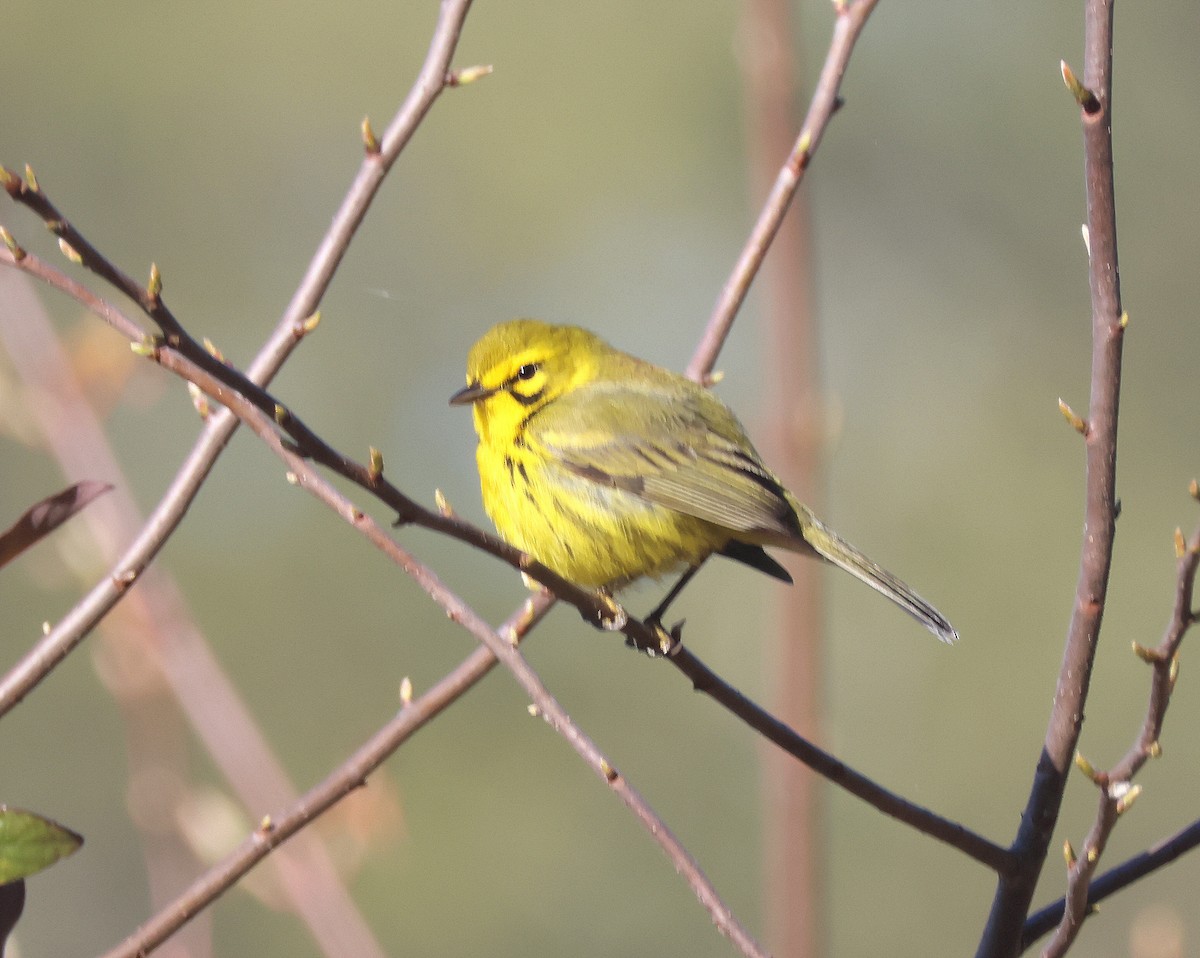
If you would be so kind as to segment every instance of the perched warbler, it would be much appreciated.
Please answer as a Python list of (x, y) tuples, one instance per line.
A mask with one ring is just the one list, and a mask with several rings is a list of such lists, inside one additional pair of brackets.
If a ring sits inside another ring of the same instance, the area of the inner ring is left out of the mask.
[(494, 326), (469, 351), (465, 388), (451, 396), (451, 405), (472, 405), (483, 505), (501, 537), (565, 578), (584, 586), (616, 590), (639, 578), (695, 569), (713, 553), (726, 555), (790, 583), (791, 577), (762, 547), (773, 546), (825, 558), (884, 594), (945, 642), (957, 640), (957, 632), (940, 613), (905, 584), (832, 532), (787, 490), (761, 460), (732, 411), (709, 390), (683, 376), (617, 350), (585, 329), (520, 318)]

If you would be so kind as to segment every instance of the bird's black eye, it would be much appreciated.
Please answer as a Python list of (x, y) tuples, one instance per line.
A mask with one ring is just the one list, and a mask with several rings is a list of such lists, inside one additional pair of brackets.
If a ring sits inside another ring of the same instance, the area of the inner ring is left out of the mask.
[(517, 378), (521, 380), (528, 380), (534, 377), (534, 376), (538, 370), (538, 364), (523, 364), (517, 371)]

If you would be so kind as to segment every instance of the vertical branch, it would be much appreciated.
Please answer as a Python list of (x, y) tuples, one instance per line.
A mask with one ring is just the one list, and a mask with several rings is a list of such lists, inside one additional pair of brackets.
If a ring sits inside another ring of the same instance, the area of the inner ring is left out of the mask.
[(1085, 523), (1076, 596), (1044, 746), (1014, 846), (1021, 863), (1016, 875), (1001, 879), (978, 953), (982, 956), (1009, 956), (1018, 952), (1020, 933), (1059, 813), (1067, 777), (1080, 732), (1109, 579), (1116, 517), (1115, 491), (1117, 428), (1125, 318), (1121, 308), (1117, 254), (1111, 125), (1113, 0), (1085, 0), (1085, 65), (1083, 83), (1079, 84), (1064, 65), (1064, 77), (1081, 107), (1084, 144), (1090, 291), (1092, 307), (1092, 368), (1088, 418), (1077, 423), (1085, 439), (1086, 459)]
[[(820, 454), (822, 414), (807, 202), (803, 192), (797, 192), (792, 215), (783, 218), (774, 241), (774, 256), (763, 272), (769, 359), (771, 427), (768, 434), (769, 456), (787, 486), (820, 513)], [(823, 783), (782, 750), (765, 750), (765, 897), (769, 941), (780, 958), (804, 958), (825, 953), (823, 877), (826, 871), (820, 834)], [(798, 68), (793, 17), (788, 0), (746, 0), (742, 7), (740, 46), (752, 194), (756, 203), (769, 192), (778, 161), (791, 147), (790, 134), (798, 108), (796, 93)], [(821, 740), (822, 687), (822, 569), (817, 563), (789, 557), (785, 560), (795, 584), (789, 589), (776, 589), (774, 641), (767, 654), (772, 665), (772, 712), (808, 740)]]

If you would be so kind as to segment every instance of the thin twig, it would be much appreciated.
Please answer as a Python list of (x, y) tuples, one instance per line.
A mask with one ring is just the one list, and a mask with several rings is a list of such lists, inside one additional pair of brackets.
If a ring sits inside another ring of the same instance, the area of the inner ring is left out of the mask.
[[(1112, 868), (1092, 881), (1088, 889), (1087, 904), (1091, 907), (1142, 878), (1166, 866), (1184, 854), (1200, 847), (1200, 819), (1171, 836), (1157, 843), (1149, 849)], [(1040, 937), (1050, 931), (1063, 919), (1065, 899), (1060, 898), (1026, 919), (1020, 946), (1022, 952)]]
[[(204, 873), (170, 903), (118, 945), (106, 952), (103, 958), (138, 958), (149, 953), (227, 890), (276, 848), (365, 782), (368, 776), (405, 742), (486, 675), (496, 665), (496, 658), (482, 645), (428, 691), (414, 699), (320, 783), (291, 804), (283, 814), (266, 820), (234, 851)], [(498, 630), (517, 638), (541, 618), (551, 605), (551, 599), (544, 593), (530, 599), (526, 607)]]
[[(1072, 857), (1068, 870), (1067, 890), (1060, 910), (1061, 919), (1053, 937), (1042, 953), (1049, 958), (1058, 958), (1070, 948), (1094, 904), (1093, 879), (1107, 842), (1121, 814), (1132, 805), (1138, 794), (1137, 787), (1131, 785), (1132, 779), (1149, 759), (1159, 754), (1159, 741), (1178, 672), (1178, 654), (1185, 635), (1194, 623), (1194, 586), (1200, 559), (1200, 532), (1199, 528), (1186, 544), (1178, 535), (1182, 553), (1177, 560), (1177, 580), (1171, 618), (1160, 644), (1152, 650), (1134, 645), (1135, 653), (1153, 669), (1146, 713), (1135, 740), (1120, 761), (1104, 772), (1096, 771), (1082, 759), (1078, 760), (1098, 787), (1099, 808), (1083, 844), (1082, 853)], [(1025, 922), (1023, 942), (1030, 941), (1030, 919)]]
[[(306, 332), (305, 319), (315, 312), (352, 238), (387, 173), (447, 83), (449, 66), (472, 0), (443, 0), (427, 56), (412, 90), (388, 128), (380, 151), (366, 151), (359, 171), (279, 323), (248, 368), (247, 377), (257, 383), (268, 383)], [(222, 409), (209, 419), (205, 429), (141, 532), (122, 555), (110, 575), (100, 582), (0, 680), (0, 716), (4, 715), (61, 662), (121, 598), (143, 569), (150, 563), (180, 522), (239, 421)], [(0, 250), (11, 262), (13, 254)]]
[[(102, 647), (96, 652), (115, 662), (139, 662), (139, 677), (131, 694), (115, 666), (103, 670), (126, 723), (129, 761), (184, 777), (188, 750), (187, 735), (178, 717), (181, 712), (240, 802), (254, 813), (291, 804), (298, 792), (237, 689), (232, 684), (195, 621), (175, 580), (162, 568), (150, 568), (139, 589), (100, 623)], [(11, 310), (11, 322), (0, 321), (0, 336), (31, 391), (53, 399), (37, 403), (31, 412), (66, 475), (93, 471), (112, 480), (117, 487), (102, 516), (87, 519), (105, 562), (112, 562), (120, 546), (144, 524), (102, 427), (70, 373), (66, 357), (33, 290), (27, 287), (24, 277), (0, 276), (0, 311)], [(352, 898), (321, 836), (312, 830), (298, 838), (276, 861), (282, 892), (294, 912), (326, 955), (382, 956), (384, 952)], [(167, 851), (182, 845), (182, 836), (156, 827), (144, 844), (153, 908), (168, 900), (196, 872), (192, 851), (179, 849), (172, 860)], [(142, 788), (130, 793), (139, 803), (178, 801)], [(174, 819), (175, 807), (162, 810), (161, 816)]]
[(767, 253), (828, 124), (839, 105), (838, 92), (854, 46), (878, 0), (838, 0), (834, 5), (836, 18), (829, 50), (798, 138), (780, 170), (773, 187), (730, 276), (722, 290), (705, 331), (687, 368), (687, 376), (698, 382), (706, 382), (737, 313)]
[(1085, 0), (1085, 86), (1091, 94), (1080, 107), (1084, 138), (1090, 285), (1092, 308), (1092, 354), (1090, 400), (1087, 420), (1082, 422), (1087, 464), (1084, 531), (1075, 601), (1048, 728), (1030, 792), (1013, 847), (1020, 861), (1018, 872), (1000, 881), (977, 953), (980, 958), (1008, 958), (1017, 952), (1021, 932), (1058, 817), (1066, 782), (1079, 738), (1108, 585), (1115, 528), (1117, 431), (1124, 327), (1119, 288), (1111, 132), (1112, 0)]
[(682, 646), (677, 646), (668, 653), (668, 659), (691, 680), (695, 689), (709, 696), (771, 741), (828, 780), (882, 812), (914, 828), (955, 848), (1001, 875), (1011, 873), (1016, 863), (1012, 853), (959, 824), (906, 800), (884, 788), (802, 737), (723, 681), (696, 657)]

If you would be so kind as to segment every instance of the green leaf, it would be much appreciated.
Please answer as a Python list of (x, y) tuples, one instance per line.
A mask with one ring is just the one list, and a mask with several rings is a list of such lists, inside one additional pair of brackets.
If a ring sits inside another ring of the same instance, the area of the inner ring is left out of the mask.
[(0, 884), (11, 882), (42, 870), (75, 851), (83, 842), (82, 837), (57, 823), (30, 812), (0, 806)]

